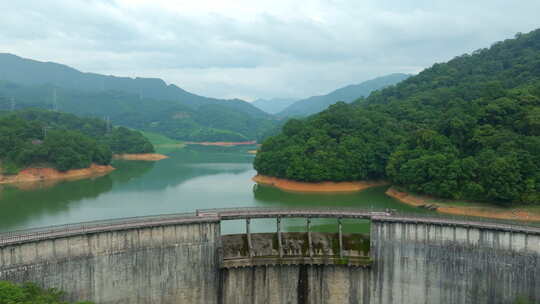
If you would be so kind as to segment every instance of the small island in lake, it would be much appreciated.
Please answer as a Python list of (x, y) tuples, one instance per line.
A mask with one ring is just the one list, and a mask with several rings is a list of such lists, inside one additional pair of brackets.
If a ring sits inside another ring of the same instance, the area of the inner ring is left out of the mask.
[(166, 156), (155, 154), (153, 145), (139, 132), (122, 127), (113, 127), (103, 120), (92, 118), (81, 118), (74, 115), (44, 110), (23, 110), (19, 111), (0, 113), (0, 184), (76, 179), (99, 176), (106, 174), (114, 170), (111, 163), (114, 154), (118, 154), (127, 159), (149, 159), (156, 160), (166, 158)]

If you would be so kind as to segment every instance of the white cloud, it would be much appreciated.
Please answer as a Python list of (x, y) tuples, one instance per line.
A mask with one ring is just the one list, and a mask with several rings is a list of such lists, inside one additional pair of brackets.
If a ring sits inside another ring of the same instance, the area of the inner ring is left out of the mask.
[(500, 0), (414, 1), (371, 1), (319, 0), (311, 1), (259, 0), (255, 2), (246, 0), (215, 1), (211, 0), (186, 1), (156, 0), (19, 0), (0, 2), (0, 9), (3, 13), (0, 23), (0, 50), (35, 59), (64, 63), (83, 70), (125, 76), (149, 76), (162, 78), (194, 93), (216, 97), (266, 98), (279, 96), (301, 97), (328, 92), (338, 87), (393, 72), (417, 72), (435, 62), (440, 62), (509, 37), (518, 31), (527, 32), (539, 26), (537, 14), (540, 9), (540, 2), (535, 0), (514, 2)]

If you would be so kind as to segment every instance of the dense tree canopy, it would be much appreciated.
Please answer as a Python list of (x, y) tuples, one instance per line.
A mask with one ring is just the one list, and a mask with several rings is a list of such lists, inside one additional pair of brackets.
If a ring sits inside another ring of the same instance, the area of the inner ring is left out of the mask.
[(118, 128), (108, 127), (106, 122), (98, 119), (76, 117), (75, 115), (41, 110), (25, 110), (0, 114), (0, 158), (4, 173), (16, 173), (19, 169), (34, 165), (51, 166), (61, 171), (72, 169), (87, 168), (93, 163), (102, 164), (109, 164), (113, 153), (147, 153), (155, 151), (152, 144), (139, 132), (120, 127)]
[(12, 112), (7, 112), (6, 115), (13, 115), (28, 121), (36, 122), (43, 128), (50, 130), (72, 130), (77, 131), (87, 136), (94, 138), (99, 142), (108, 145), (113, 153), (121, 154), (122, 153), (149, 153), (154, 152), (154, 148), (148, 139), (145, 138), (140, 132), (121, 127), (114, 127), (105, 121), (97, 118), (83, 118), (72, 114), (36, 109), (29, 109)]
[(443, 64), (437, 64), (395, 86), (375, 92), (365, 99), (361, 98), (351, 105), (339, 103), (320, 113), (303, 120), (290, 120), (280, 134), (266, 140), (255, 160), (255, 167), (258, 173), (304, 181), (332, 180), (336, 181), (385, 178), (411, 191), (449, 198), (460, 198), (503, 202), (540, 203), (540, 29), (528, 34), (518, 34), (516, 38), (494, 44), (491, 48), (479, 50), (470, 55), (463, 55)]
[(111, 132), (105, 135), (105, 142), (108, 143), (113, 153), (154, 153), (154, 148), (150, 141), (146, 138), (139, 132), (128, 129), (124, 127), (117, 127), (119, 128), (114, 128)]

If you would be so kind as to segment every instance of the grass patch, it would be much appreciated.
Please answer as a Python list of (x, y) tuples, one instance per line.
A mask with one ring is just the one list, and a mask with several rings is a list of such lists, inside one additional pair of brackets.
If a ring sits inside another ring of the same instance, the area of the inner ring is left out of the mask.
[(186, 145), (181, 142), (182, 141), (175, 140), (161, 134), (151, 132), (143, 131), (138, 131), (141, 132), (153, 145), (158, 146), (164, 146), (179, 145), (183, 146)]
[(156, 150), (156, 152), (164, 154), (171, 152), (178, 149), (184, 148), (186, 145), (182, 142), (157, 133), (144, 131), (138, 131), (152, 143)]

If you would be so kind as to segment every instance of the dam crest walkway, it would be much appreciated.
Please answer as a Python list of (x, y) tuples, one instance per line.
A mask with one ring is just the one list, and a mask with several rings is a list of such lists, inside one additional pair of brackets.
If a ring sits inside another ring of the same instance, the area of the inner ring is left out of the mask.
[(269, 208), (248, 207), (242, 208), (202, 209), (194, 212), (104, 220), (86, 222), (28, 229), (0, 233), (0, 247), (42, 240), (104, 232), (125, 230), (148, 227), (154, 227), (184, 224), (212, 222), (220, 222), (224, 220), (247, 220), (265, 218), (307, 218), (364, 219), (374, 221), (396, 222), (437, 225), (445, 225), (478, 228), (483, 228), (513, 232), (523, 232), (540, 235), (540, 227), (524, 222), (516, 222), (498, 221), (491, 219), (458, 217), (454, 218), (445, 215), (427, 214), (413, 214), (399, 213), (394, 210), (386, 209), (360, 209), (328, 208)]

